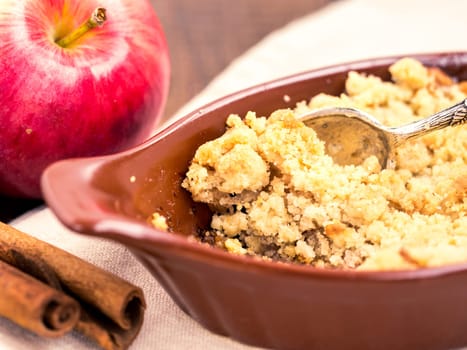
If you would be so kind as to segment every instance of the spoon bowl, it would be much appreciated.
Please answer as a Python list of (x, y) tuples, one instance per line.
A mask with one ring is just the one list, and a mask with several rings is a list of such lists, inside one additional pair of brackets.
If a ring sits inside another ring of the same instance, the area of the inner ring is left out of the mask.
[(299, 117), (306, 125), (314, 129), (320, 139), (324, 141), (327, 154), (331, 156), (335, 162), (341, 165), (356, 165), (361, 164), (370, 156), (376, 156), (382, 168), (395, 168), (395, 156), (397, 147), (409, 139), (413, 139), (437, 130), (462, 124), (467, 121), (467, 98), (465, 100), (424, 119), (413, 122), (400, 127), (388, 127), (382, 124), (373, 116), (356, 108), (338, 107), (333, 107), (314, 110)]

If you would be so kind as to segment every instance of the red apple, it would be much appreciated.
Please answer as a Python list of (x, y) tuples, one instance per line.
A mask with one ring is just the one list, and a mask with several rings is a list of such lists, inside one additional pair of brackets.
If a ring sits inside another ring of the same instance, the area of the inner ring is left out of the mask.
[(169, 64), (168, 51), (162, 28), (150, 3), (145, 0), (0, 0), (0, 193), (19, 197), (40, 198), (40, 176), (46, 166), (53, 162), (64, 158), (101, 155), (123, 150), (149, 137), (156, 127), (167, 97), (169, 80)]

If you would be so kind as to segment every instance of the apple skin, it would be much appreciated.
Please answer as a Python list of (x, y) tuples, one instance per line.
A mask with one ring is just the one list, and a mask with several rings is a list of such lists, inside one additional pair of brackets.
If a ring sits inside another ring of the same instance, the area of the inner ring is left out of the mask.
[[(158, 124), (167, 98), (170, 72), (169, 53), (163, 30), (151, 4), (146, 0), (0, 0), (0, 193), (9, 196), (31, 198), (41, 198), (40, 177), (44, 169), (53, 162), (66, 158), (103, 155), (120, 151), (142, 142), (153, 134)], [(98, 6), (107, 10), (107, 20), (102, 27), (94, 28), (65, 49), (54, 42), (58, 36), (71, 31), (87, 20)]]

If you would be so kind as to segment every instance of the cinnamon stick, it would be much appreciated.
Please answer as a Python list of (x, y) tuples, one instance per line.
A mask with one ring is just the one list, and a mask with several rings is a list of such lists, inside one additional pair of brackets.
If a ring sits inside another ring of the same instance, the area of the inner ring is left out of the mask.
[(75, 328), (94, 340), (102, 347), (109, 350), (126, 349), (134, 339), (140, 330), (143, 320), (145, 305), (144, 295), (141, 289), (125, 280), (46, 242), (39, 240), (8, 225), (0, 222), (0, 259), (12, 265), (50, 285), (63, 290), (78, 301), (82, 308), (81, 317)]
[(77, 323), (80, 316), (80, 306), (76, 301), (63, 293), (54, 289), (8, 264), (0, 261), (0, 315), (29, 330), (40, 336), (49, 337), (58, 337), (73, 329)]

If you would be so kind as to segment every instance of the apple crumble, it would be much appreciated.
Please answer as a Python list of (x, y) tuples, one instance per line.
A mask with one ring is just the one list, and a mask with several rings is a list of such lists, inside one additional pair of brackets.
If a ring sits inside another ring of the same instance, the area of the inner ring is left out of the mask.
[(200, 234), (199, 239), (233, 253), (258, 256), (268, 259), (307, 264), (320, 267), (367, 270), (418, 268), (467, 261), (467, 220), (466, 214), (467, 166), (467, 129), (463, 126), (437, 131), (402, 145), (398, 150), (395, 169), (382, 169), (374, 155), (360, 165), (339, 166), (325, 152), (324, 144), (317, 137), (315, 132), (298, 120), (298, 116), (312, 109), (329, 106), (352, 106), (371, 113), (385, 125), (397, 126), (417, 120), (457, 103), (466, 97), (465, 85), (454, 81), (439, 69), (426, 67), (414, 59), (404, 58), (390, 66), (392, 81), (384, 81), (377, 77), (354, 72), (348, 74), (345, 93), (339, 96), (320, 94), (292, 109), (276, 110), (268, 118), (249, 112), (245, 116), (229, 115), (225, 135), (199, 146), (181, 185), (191, 193), (194, 200), (207, 203), (214, 212), (210, 229)]

